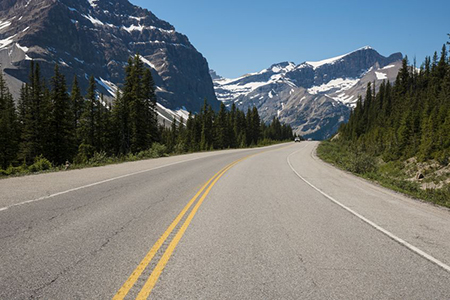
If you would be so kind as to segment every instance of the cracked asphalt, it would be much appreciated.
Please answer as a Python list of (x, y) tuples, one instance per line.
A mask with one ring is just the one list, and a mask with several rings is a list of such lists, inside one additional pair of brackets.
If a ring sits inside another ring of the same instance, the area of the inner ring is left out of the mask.
[[(303, 181), (293, 172), (287, 161), (288, 156), (292, 167), (313, 185), (370, 220), (446, 264), (450, 264), (450, 214), (447, 210), (401, 196), (334, 168), (318, 160), (314, 154), (316, 142), (305, 142), (287, 147), (283, 145), (263, 149), (233, 150), (193, 154), (104, 167), (0, 180), (0, 208), (8, 207), (0, 213), (0, 299), (111, 299), (165, 230), (204, 183), (226, 165), (251, 154), (260, 153), (235, 165), (215, 184), (184, 234), (150, 295), (151, 299), (448, 299), (450, 294), (450, 273), (400, 244), (335, 204)], [(159, 252), (125, 299), (134, 298), (163, 253)], [(71, 189), (75, 190), (26, 204), (21, 203)], [(75, 188), (113, 178), (117, 179), (80, 189)]]

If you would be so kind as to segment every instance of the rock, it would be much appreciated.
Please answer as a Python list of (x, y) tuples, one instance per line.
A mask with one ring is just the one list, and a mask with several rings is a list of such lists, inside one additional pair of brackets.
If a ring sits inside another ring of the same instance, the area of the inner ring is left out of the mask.
[(425, 178), (425, 176), (420, 172), (419, 171), (416, 175), (416, 180), (420, 180)]
[[(49, 80), (53, 74), (55, 62), (60, 65), (60, 70), (66, 77), (69, 89), (74, 75), (78, 76), (79, 82), (84, 91), (88, 86), (88, 76), (93, 75), (97, 80), (99, 91), (112, 98), (118, 85), (122, 85), (124, 78), (124, 67), (130, 57), (138, 52), (143, 58), (143, 63), (151, 69), (157, 88), (158, 101), (166, 107), (172, 109), (184, 107), (188, 110), (199, 111), (206, 97), (215, 110), (221, 105), (216, 99), (207, 61), (195, 48), (186, 36), (176, 31), (172, 25), (156, 17), (152, 12), (133, 5), (127, 0), (82, 0), (2, 0), (0, 4), (0, 42), (0, 63), (8, 78), (14, 78), (24, 82), (28, 80), (29, 64), (31, 59), (39, 62), (43, 76)], [(11, 83), (11, 88), (17, 98), (21, 84)]]

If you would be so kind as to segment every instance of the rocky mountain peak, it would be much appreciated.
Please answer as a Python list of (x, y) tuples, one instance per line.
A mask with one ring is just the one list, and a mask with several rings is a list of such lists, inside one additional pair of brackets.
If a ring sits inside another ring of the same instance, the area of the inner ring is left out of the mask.
[(217, 72), (211, 69), (210, 70), (209, 72), (211, 77), (214, 80), (223, 79), (223, 77), (217, 74)]
[(0, 12), (0, 62), (6, 74), (15, 80), (27, 81), (29, 61), (33, 59), (40, 63), (43, 75), (49, 78), (52, 74), (54, 66), (57, 62), (68, 79), (69, 86), (73, 75), (78, 76), (82, 88), (87, 87), (87, 76), (94, 75), (102, 92), (111, 97), (124, 78), (124, 67), (130, 57), (137, 53), (142, 56), (142, 60), (152, 71), (157, 87), (158, 100), (166, 107), (173, 109), (185, 106), (188, 110), (199, 111), (205, 97), (214, 108), (219, 108), (214, 92), (207, 61), (195, 48), (186, 36), (176, 31), (171, 24), (156, 17), (152, 12), (134, 5), (125, 0), (25, 0), (12, 1), (4, 0), (0, 5), (4, 8)]

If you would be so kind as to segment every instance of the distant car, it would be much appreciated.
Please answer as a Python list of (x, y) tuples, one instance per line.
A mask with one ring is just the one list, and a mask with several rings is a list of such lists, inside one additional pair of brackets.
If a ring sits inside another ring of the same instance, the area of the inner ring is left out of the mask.
[(301, 139), (299, 137), (295, 137), (294, 142), (301, 142)]

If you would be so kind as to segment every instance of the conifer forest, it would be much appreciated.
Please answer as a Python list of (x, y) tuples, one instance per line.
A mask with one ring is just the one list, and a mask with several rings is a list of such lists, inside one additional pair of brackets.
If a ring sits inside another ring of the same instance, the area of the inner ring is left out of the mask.
[(352, 172), (377, 181), (393, 189), (427, 200), (450, 207), (450, 158), (450, 65), (447, 47), (444, 43), (439, 55), (436, 51), (432, 57), (427, 57), (421, 66), (410, 65), (406, 57), (394, 83), (382, 81), (377, 93), (373, 84), (368, 84), (365, 97), (360, 97), (355, 108), (351, 113), (348, 123), (342, 125), (334, 138), (321, 144), (317, 152), (322, 158)]
[(130, 58), (125, 69), (126, 76), (122, 87), (118, 89), (112, 104), (108, 103), (96, 89), (96, 79), (91, 75), (86, 95), (82, 94), (76, 76), (73, 80), (71, 91), (67, 89), (65, 77), (56, 64), (53, 77), (49, 79), (41, 76), (39, 64), (32, 61), (30, 65), (29, 81), (22, 86), (18, 102), (13, 98), (0, 71), (0, 167), (2, 173), (8, 175), (24, 169), (35, 168), (39, 170), (68, 163), (86, 164), (94, 157), (118, 157), (135, 156), (143, 158), (173, 153), (183, 153), (199, 151), (245, 147), (270, 144), (277, 141), (292, 140), (293, 136), (292, 128), (279, 122), (276, 117), (269, 125), (261, 122), (257, 109), (254, 107), (245, 113), (233, 106), (228, 110), (223, 103), (218, 112), (212, 110), (206, 101), (198, 114), (190, 114), (188, 119), (173, 120), (171, 126), (166, 126), (157, 120), (155, 85), (150, 70), (144, 67), (138, 54), (134, 58)]

